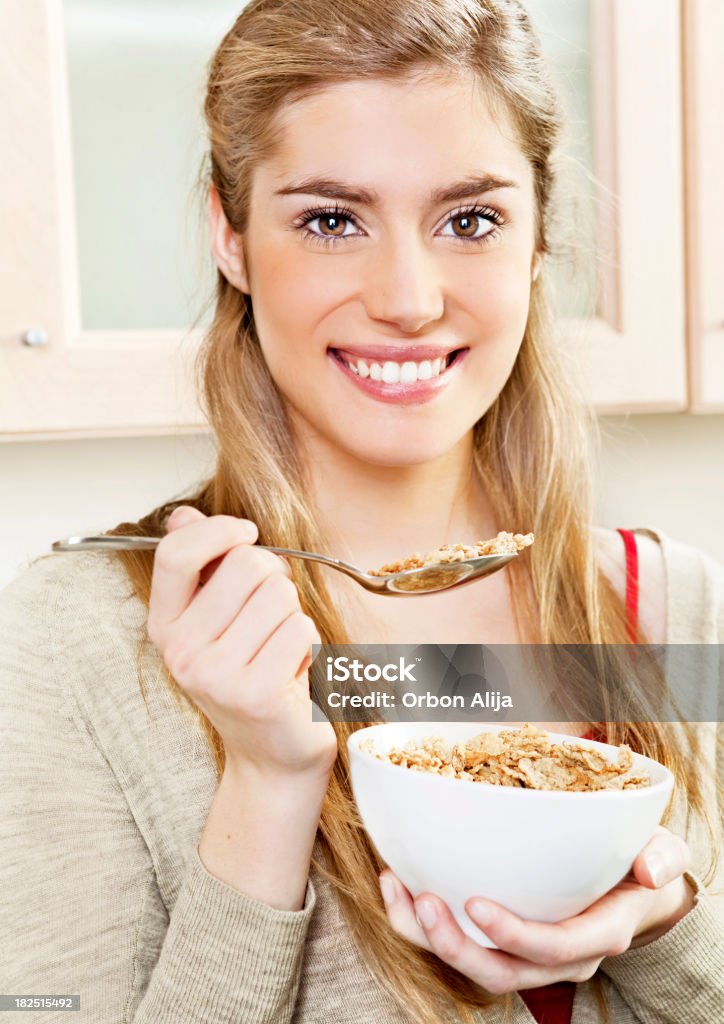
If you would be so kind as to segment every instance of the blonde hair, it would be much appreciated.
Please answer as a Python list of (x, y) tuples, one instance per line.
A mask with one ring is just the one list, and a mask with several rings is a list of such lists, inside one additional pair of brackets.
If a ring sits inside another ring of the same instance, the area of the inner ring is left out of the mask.
[[(257, 164), (271, 155), (279, 139), (277, 115), (288, 104), (336, 82), (367, 78), (399, 79), (417, 72), (473, 72), (512, 119), (520, 146), (534, 172), (538, 252), (549, 252), (556, 208), (554, 187), (562, 123), (560, 103), (526, 12), (518, 0), (315, 0), (250, 2), (220, 44), (211, 62), (205, 108), (210, 144), (208, 184), (217, 190), (226, 219), (235, 231), (243, 232), (248, 221), (251, 177)], [(548, 299), (545, 267), (532, 285), (529, 317), (514, 369), (497, 399), (474, 426), (474, 470), (481, 475), (498, 521), (509, 529), (536, 532), (534, 547), (508, 567), (515, 616), (523, 634), (543, 644), (624, 644), (627, 640), (623, 604), (597, 563), (592, 532), (590, 448), (594, 422), (569, 381)], [(326, 551), (282, 400), (262, 355), (250, 299), (217, 273), (215, 316), (199, 354), (197, 367), (202, 404), (218, 443), (216, 473), (194, 493), (163, 505), (135, 523), (122, 523), (109, 534), (162, 535), (169, 513), (179, 504), (194, 505), (207, 515), (230, 514), (255, 521), (261, 544)], [(340, 749), (318, 826), (325, 861), (314, 866), (331, 881), (360, 951), (386, 991), (418, 1024), (441, 1024), (452, 1011), (471, 1022), (474, 1011), (510, 999), (493, 996), (431, 954), (404, 941), (388, 926), (377, 878), (384, 865), (360, 824), (350, 789), (346, 741), (359, 723), (335, 724)], [(609, 723), (609, 742), (624, 742), (670, 766), (691, 807), (707, 818), (698, 776), (687, 769), (687, 755), (673, 731), (657, 722)], [(291, 566), (304, 611), (314, 618), (324, 643), (353, 642), (329, 597), (323, 569), (294, 559)], [(139, 599), (148, 605), (153, 561), (152, 553), (120, 553)], [(211, 723), (191, 704), (203, 723), (221, 774), (224, 764), (223, 742)], [(187, 698), (168, 672), (168, 684), (179, 700)]]

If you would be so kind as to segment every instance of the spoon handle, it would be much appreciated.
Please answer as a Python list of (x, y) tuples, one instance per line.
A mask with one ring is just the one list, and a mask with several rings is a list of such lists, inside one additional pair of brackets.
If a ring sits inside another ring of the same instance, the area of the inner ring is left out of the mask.
[(98, 550), (115, 550), (154, 549), (160, 542), (161, 538), (154, 537), (93, 535), (94, 536), (73, 536), (53, 542), (51, 546), (52, 550), (57, 551)]
[[(154, 537), (99, 535), (91, 536), (74, 536), (53, 542), (52, 547), (53, 551), (155, 549), (160, 542), (161, 538)], [(286, 556), (295, 557), (328, 565), (354, 576), (366, 575), (349, 563), (316, 553), (256, 544), (255, 547)]]

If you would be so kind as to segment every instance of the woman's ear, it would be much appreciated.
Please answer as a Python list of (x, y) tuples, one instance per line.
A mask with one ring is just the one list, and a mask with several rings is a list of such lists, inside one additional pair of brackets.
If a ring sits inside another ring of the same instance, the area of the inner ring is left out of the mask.
[(542, 254), (536, 251), (533, 256), (531, 273), (532, 277), (532, 281), (536, 281), (539, 275), (541, 269), (542, 263)]
[(228, 281), (240, 291), (250, 295), (250, 290), (241, 237), (235, 233), (229, 225), (222, 208), (220, 198), (214, 185), (210, 186), (208, 210), (211, 246), (215, 261), (219, 269)]

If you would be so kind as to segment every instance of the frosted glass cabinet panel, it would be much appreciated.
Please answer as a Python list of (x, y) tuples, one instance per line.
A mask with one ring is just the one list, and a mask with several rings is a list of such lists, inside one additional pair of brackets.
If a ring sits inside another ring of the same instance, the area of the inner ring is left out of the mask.
[(184, 328), (192, 322), (213, 284), (211, 260), (202, 247), (200, 193), (194, 190), (204, 152), (201, 110), (206, 65), (218, 42), (242, 8), (238, 0), (78, 0), (62, 0), (68, 81), (82, 326), (86, 329), (129, 329)]
[[(244, 5), (242, 0), (20, 0), (0, 5), (4, 58), (0, 65), (0, 272), (0, 440), (145, 435), (206, 429), (193, 389), (192, 366), (205, 321), (196, 321), (210, 298), (213, 276), (197, 182), (204, 149), (202, 109), (206, 65), (214, 49)], [(679, 410), (688, 407), (687, 353), (685, 349), (682, 94), (682, 0), (527, 0), (527, 7), (563, 89), (571, 127), (567, 147), (574, 161), (564, 198), (570, 205), (578, 196), (572, 240), (584, 259), (571, 269), (564, 250), (545, 259), (561, 320), (561, 344), (568, 347), (588, 396), (602, 412)], [(710, 120), (701, 120), (701, 131), (711, 132)], [(712, 19), (716, 3), (704, 0)]]
[(544, 51), (553, 65), (556, 77), (563, 88), (569, 118), (572, 125), (571, 143), (570, 148), (576, 157), (590, 170), (593, 165), (593, 154), (591, 132), (592, 111), (591, 92), (591, 0), (526, 0), (525, 6), (540, 39)]
[(586, 316), (595, 311), (597, 298), (595, 253), (598, 245), (593, 177), (594, 172), (592, 82), (591, 0), (527, 0), (526, 6), (543, 48), (554, 69), (555, 79), (563, 94), (566, 128), (563, 147), (567, 160), (564, 164), (565, 182), (562, 193), (564, 219), (576, 225), (575, 234), (559, 239), (558, 248), (549, 261), (555, 307), (558, 315), (570, 318)]

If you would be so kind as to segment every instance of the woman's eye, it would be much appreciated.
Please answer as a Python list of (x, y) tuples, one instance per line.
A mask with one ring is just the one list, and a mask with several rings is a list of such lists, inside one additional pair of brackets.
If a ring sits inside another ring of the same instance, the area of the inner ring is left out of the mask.
[(463, 239), (479, 240), (494, 232), (500, 219), (491, 211), (490, 213), (470, 212), (461, 212), (454, 215), (447, 221), (445, 226), (453, 226), (457, 229), (446, 236)]
[(335, 213), (322, 213), (308, 219), (305, 223), (307, 228), (314, 227), (308, 234), (324, 239), (334, 239), (350, 237), (350, 234), (357, 234), (354, 230), (350, 232), (346, 229), (355, 227), (349, 216)]

